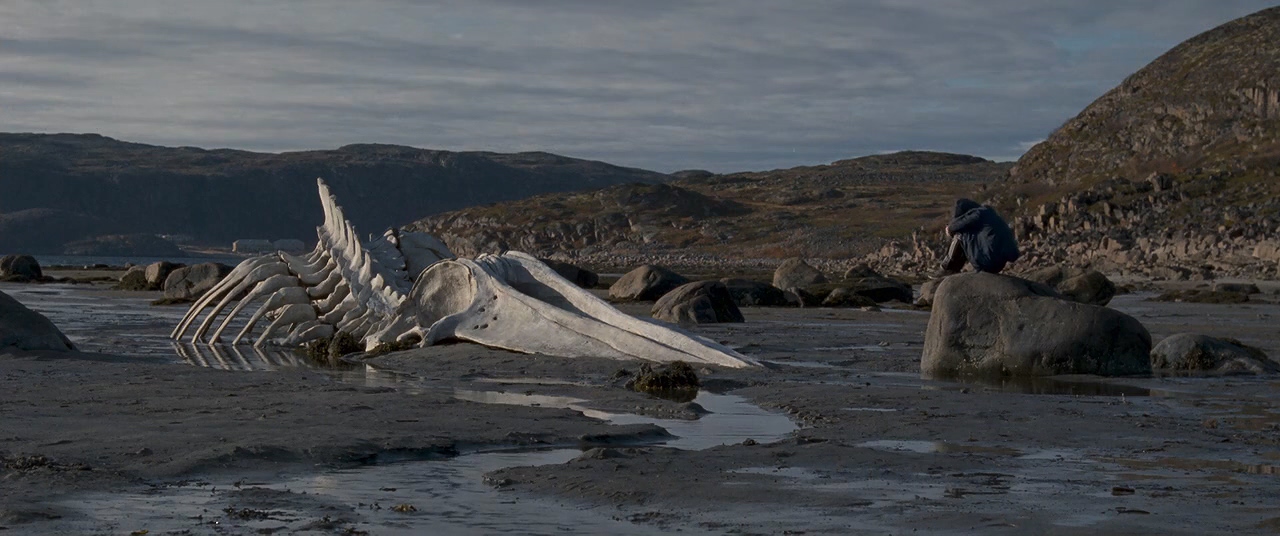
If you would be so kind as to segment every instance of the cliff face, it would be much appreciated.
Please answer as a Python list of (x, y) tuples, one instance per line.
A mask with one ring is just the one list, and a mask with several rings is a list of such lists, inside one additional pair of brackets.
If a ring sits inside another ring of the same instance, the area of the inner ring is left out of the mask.
[(1010, 174), (1014, 182), (1038, 182), (1052, 184), (1090, 183), (1119, 176), (1136, 180), (1154, 171), (1177, 173), (1195, 168), (1245, 165), (1258, 152), (1274, 151), (1280, 139), (1280, 8), (1270, 8), (1214, 28), (1178, 45), (1109, 91), (1023, 156)]
[[(315, 178), (324, 177), (362, 233), (373, 233), (438, 212), (550, 192), (589, 189), (630, 182), (654, 183), (668, 179), (664, 174), (542, 153), (501, 154), (482, 152), (448, 152), (387, 145), (352, 145), (333, 150), (268, 154), (243, 151), (161, 147), (123, 142), (96, 135), (0, 134), (0, 214), (45, 209), (76, 215), (77, 229), (59, 228), (58, 241), (112, 233), (156, 233), (188, 235), (203, 243), (226, 244), (237, 238), (312, 238), (322, 216), (315, 194)], [(28, 214), (12, 229), (29, 229), (35, 220)], [(25, 236), (8, 236), (7, 240), (25, 244), (42, 239)]]

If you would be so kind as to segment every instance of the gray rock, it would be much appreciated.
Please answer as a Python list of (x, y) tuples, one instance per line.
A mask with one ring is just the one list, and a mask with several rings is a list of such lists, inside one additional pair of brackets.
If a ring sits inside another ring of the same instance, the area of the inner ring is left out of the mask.
[(868, 298), (877, 303), (892, 301), (896, 300), (905, 303), (913, 303), (913, 292), (910, 284), (882, 276), (877, 276), (850, 280), (845, 282), (843, 286), (854, 293)]
[(937, 287), (920, 367), (926, 376), (988, 375), (1005, 376), (1040, 376), (1066, 374), (1130, 375), (1150, 372), (1151, 337), (1145, 327), (1134, 318), (1109, 308), (1067, 301), (1049, 286), (1009, 276), (981, 273), (965, 273), (946, 277)]
[(821, 305), (828, 307), (871, 307), (876, 305), (876, 301), (868, 297), (858, 293), (852, 289), (843, 287), (839, 287), (834, 289), (822, 300)]
[(1215, 282), (1211, 289), (1216, 292), (1234, 292), (1248, 295), (1262, 293), (1256, 284), (1250, 283), (1222, 282)]
[(742, 279), (726, 278), (720, 280), (727, 288), (735, 303), (739, 307), (748, 307), (759, 306), (763, 307), (778, 306), (787, 306), (788, 304), (784, 291), (767, 283)]
[(148, 265), (145, 269), (145, 280), (148, 290), (158, 290), (162, 289), (165, 281), (171, 272), (186, 265), (178, 264), (167, 261), (160, 261)]
[(784, 289), (795, 287), (806, 287), (826, 283), (827, 279), (821, 272), (800, 258), (790, 258), (783, 262), (775, 271), (772, 284), (777, 288)]
[(825, 297), (816, 295), (804, 289), (797, 287), (792, 287), (784, 290), (784, 296), (788, 306), (805, 307), (815, 307), (821, 305)]
[(727, 323), (744, 322), (745, 320), (725, 285), (719, 281), (700, 281), (683, 285), (662, 296), (655, 304), (651, 311), (652, 316), (657, 319), (675, 323)]
[(874, 277), (882, 277), (882, 275), (874, 270), (867, 263), (860, 263), (846, 270), (843, 279), (847, 280), (854, 279), (858, 279)]
[(1116, 285), (1103, 274), (1095, 270), (1064, 266), (1056, 266), (1035, 270), (1024, 275), (1026, 279), (1044, 284), (1053, 287), (1065, 298), (1081, 303), (1104, 306), (1116, 295)]
[(74, 347), (61, 331), (46, 317), (28, 308), (6, 294), (0, 291), (0, 352), (14, 348), (26, 351), (44, 350), (65, 351), (74, 350)]
[(146, 269), (140, 266), (132, 266), (121, 276), (115, 289), (130, 291), (144, 291), (149, 289), (147, 281)]
[(560, 275), (582, 288), (588, 289), (595, 288), (599, 283), (599, 276), (594, 272), (569, 263), (548, 259), (538, 259), (546, 264)]
[(165, 279), (163, 289), (165, 298), (172, 300), (186, 300), (198, 298), (214, 286), (231, 271), (231, 267), (218, 263), (203, 263), (176, 269)]
[(1221, 374), (1263, 374), (1280, 373), (1280, 365), (1269, 358), (1262, 350), (1245, 345), (1236, 340), (1216, 338), (1198, 334), (1183, 333), (1167, 337), (1154, 347), (1150, 354), (1152, 370), (1159, 372), (1171, 373), (1190, 372), (1203, 372)]
[(674, 289), (689, 282), (687, 278), (663, 267), (655, 265), (644, 265), (629, 272), (612, 285), (609, 290), (609, 295), (611, 299), (619, 301), (654, 301)]
[(36, 281), (43, 278), (43, 274), (39, 264), (31, 255), (7, 255), (0, 258), (0, 280), (21, 281)]
[(915, 300), (915, 305), (922, 306), (932, 306), (934, 295), (939, 284), (945, 277), (931, 279), (922, 284), (920, 290), (920, 296)]

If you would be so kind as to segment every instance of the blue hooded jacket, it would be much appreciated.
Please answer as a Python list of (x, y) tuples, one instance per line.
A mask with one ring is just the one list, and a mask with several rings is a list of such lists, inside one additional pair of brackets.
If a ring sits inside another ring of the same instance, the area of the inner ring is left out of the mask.
[(1016, 240), (1010, 227), (993, 208), (968, 199), (957, 199), (953, 214), (953, 219), (947, 227), (951, 234), (959, 238), (967, 258), (977, 271), (998, 273), (1009, 263), (1017, 260), (1021, 256)]

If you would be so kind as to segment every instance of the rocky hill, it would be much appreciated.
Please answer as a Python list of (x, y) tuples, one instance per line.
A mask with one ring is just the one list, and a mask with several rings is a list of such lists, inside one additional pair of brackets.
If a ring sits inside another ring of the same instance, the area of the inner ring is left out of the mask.
[(1245, 275), (1277, 276), (1280, 223), (1280, 8), (1271, 8), (1224, 24), (1176, 46), (1101, 97), (1023, 156), (1012, 170), (1008, 181), (993, 190), (992, 200), (1007, 212), (1019, 215), (1018, 230), (1030, 253), (1026, 262), (1088, 264), (1114, 271), (1181, 279)]
[(292, 152), (273, 154), (223, 149), (175, 148), (129, 143), (91, 134), (0, 134), (0, 252), (60, 253), (64, 243), (99, 235), (142, 233), (191, 236), (196, 243), (224, 245), (241, 238), (314, 240), (314, 228), (322, 220), (314, 179), (324, 177), (362, 233), (378, 233), (388, 227), (407, 223), (429, 214), (549, 192), (594, 189), (622, 183), (658, 183), (670, 178), (663, 174), (543, 153), (448, 152), (387, 145), (350, 145), (334, 150)]
[(696, 169), (677, 173), (669, 184), (621, 185), (588, 192), (543, 195), (528, 199), (444, 213), (419, 220), (410, 227), (438, 235), (458, 253), (467, 255), (513, 248), (546, 256), (561, 256), (599, 266), (626, 266), (655, 260), (672, 266), (765, 265), (795, 255), (843, 261), (876, 250), (886, 238), (910, 235), (916, 228), (940, 221), (958, 195), (972, 196), (982, 185), (1005, 177), (1010, 165), (970, 156), (927, 152), (904, 152), (838, 161), (831, 164), (770, 171), (718, 175)]

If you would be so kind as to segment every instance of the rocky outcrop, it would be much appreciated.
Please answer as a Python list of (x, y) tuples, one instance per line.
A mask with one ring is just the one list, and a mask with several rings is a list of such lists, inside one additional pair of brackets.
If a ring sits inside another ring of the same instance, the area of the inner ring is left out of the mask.
[(735, 304), (739, 307), (768, 307), (787, 306), (788, 304), (784, 291), (768, 283), (736, 278), (726, 278), (720, 280), (727, 288)]
[(1146, 328), (1134, 318), (1112, 309), (1067, 301), (1051, 288), (1041, 284), (1008, 276), (983, 273), (966, 273), (946, 277), (937, 287), (920, 366), (924, 375), (941, 377), (971, 375), (1002, 376), (1042, 376), (1064, 374), (1132, 375), (1150, 373), (1151, 338)]
[(28, 308), (3, 292), (0, 292), (0, 353), (13, 350), (34, 351), (44, 350), (63, 351), (73, 350), (74, 346), (58, 328), (46, 317)]
[(550, 267), (560, 275), (582, 288), (589, 289), (595, 288), (599, 283), (599, 276), (594, 272), (566, 262), (549, 259), (538, 259)]
[(202, 263), (173, 270), (165, 280), (163, 287), (165, 300), (175, 301), (193, 300), (201, 296), (212, 288), (231, 271), (231, 267), (218, 263)]
[(795, 287), (809, 287), (826, 283), (827, 280), (823, 273), (809, 264), (803, 258), (788, 258), (775, 271), (773, 278), (773, 286), (784, 289)]
[(654, 265), (645, 265), (628, 272), (609, 288), (609, 298), (616, 301), (655, 301), (676, 288), (689, 282), (687, 278), (663, 267)]
[(1065, 298), (1081, 303), (1103, 306), (1107, 305), (1116, 293), (1116, 285), (1103, 274), (1095, 270), (1059, 266), (1044, 268), (1032, 271), (1022, 275), (1026, 279), (1044, 284), (1054, 288)]
[(0, 258), (0, 281), (23, 282), (39, 281), (44, 277), (41, 267), (34, 257), (27, 255), (7, 255)]
[(1269, 358), (1262, 350), (1245, 345), (1234, 339), (1221, 339), (1198, 334), (1183, 333), (1170, 336), (1163, 340), (1153, 348), (1150, 355), (1152, 368), (1155, 372), (1166, 373), (1260, 374), (1269, 374), (1280, 373), (1280, 365)]
[(736, 305), (726, 286), (721, 281), (699, 281), (685, 284), (665, 294), (656, 302), (651, 311), (653, 317), (660, 320), (676, 323), (692, 323), (696, 324), (745, 322), (744, 317)]

